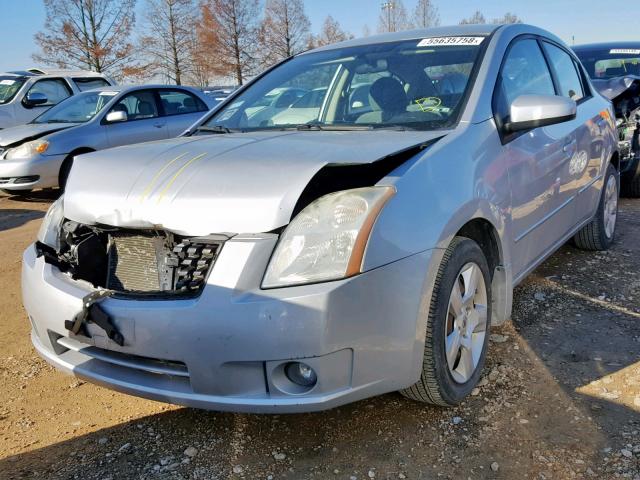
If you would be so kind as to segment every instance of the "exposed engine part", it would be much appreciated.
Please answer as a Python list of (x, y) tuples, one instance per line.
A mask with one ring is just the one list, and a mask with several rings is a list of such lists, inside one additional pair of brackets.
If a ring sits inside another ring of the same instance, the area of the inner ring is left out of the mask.
[(153, 296), (176, 295), (195, 296), (202, 290), (209, 272), (223, 244), (223, 240), (216, 238), (194, 238), (182, 237), (166, 231), (128, 230), (106, 227), (102, 228), (84, 225), (68, 220), (62, 224), (60, 252), (56, 252), (42, 244), (38, 245), (39, 251), (49, 263), (53, 263), (73, 278), (87, 281), (100, 288), (105, 288), (118, 294)]

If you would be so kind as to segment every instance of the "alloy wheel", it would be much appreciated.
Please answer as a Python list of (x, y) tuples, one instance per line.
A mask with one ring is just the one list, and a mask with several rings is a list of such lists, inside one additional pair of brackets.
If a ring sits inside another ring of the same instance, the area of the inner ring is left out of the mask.
[(484, 278), (480, 267), (472, 262), (467, 264), (459, 271), (451, 291), (445, 327), (445, 349), (448, 368), (454, 380), (458, 383), (465, 383), (472, 377), (480, 360), (484, 346), (487, 332), (487, 291)]

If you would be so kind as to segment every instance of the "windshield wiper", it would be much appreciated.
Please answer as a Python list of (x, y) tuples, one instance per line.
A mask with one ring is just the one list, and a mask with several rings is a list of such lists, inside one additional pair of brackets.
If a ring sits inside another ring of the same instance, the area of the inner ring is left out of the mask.
[(324, 124), (315, 124), (312, 123), (308, 124), (301, 124), (290, 127), (284, 127), (287, 128), (294, 128), (300, 131), (367, 131), (372, 130), (372, 127), (365, 125), (346, 125)]
[(234, 131), (233, 131), (227, 127), (220, 125), (215, 125), (213, 126), (200, 126), (195, 129), (194, 133), (202, 131), (203, 132), (219, 134), (225, 134), (234, 133)]

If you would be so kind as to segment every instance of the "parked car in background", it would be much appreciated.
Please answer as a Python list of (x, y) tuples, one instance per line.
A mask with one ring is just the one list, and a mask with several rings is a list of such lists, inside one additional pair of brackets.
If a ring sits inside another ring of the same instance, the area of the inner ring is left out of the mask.
[[(77, 376), (135, 395), (202, 408), (259, 412), (292, 412), (320, 410), (397, 389), (412, 399), (447, 406), (458, 404), (472, 391), (481, 376), (491, 327), (510, 318), (513, 288), (568, 239), (583, 249), (605, 250), (614, 242), (618, 200), (618, 148), (611, 104), (595, 91), (574, 53), (557, 37), (532, 25), (459, 25), (350, 40), (294, 56), (253, 81), (176, 139), (131, 146), (78, 156), (63, 197), (53, 204), (43, 221), (37, 240), (23, 256), (22, 290), (35, 348), (50, 363)], [(310, 91), (324, 97), (319, 108), (301, 119), (296, 101)], [(353, 111), (350, 92), (368, 83), (369, 112)]]
[(578, 46), (572, 47), (591, 78), (594, 85), (601, 94), (612, 101), (615, 109), (621, 162), (621, 178), (622, 194), (633, 197), (640, 197), (640, 42), (610, 42)]
[(114, 81), (103, 74), (85, 71), (48, 70), (31, 69), (26, 71), (0, 73), (0, 129), (28, 123), (48, 109), (67, 98), (80, 92), (99, 87), (116, 85)]
[(0, 131), (0, 188), (7, 193), (26, 193), (35, 188), (64, 187), (75, 156), (85, 153), (128, 144), (165, 139), (177, 136), (183, 132), (213, 106), (212, 100), (198, 90), (186, 87), (145, 85), (132, 87), (105, 87), (77, 94), (63, 101), (26, 125), (18, 126)]
[(209, 87), (202, 90), (205, 94), (212, 98), (214, 102), (214, 106), (216, 106), (224, 100), (235, 91), (238, 87)]

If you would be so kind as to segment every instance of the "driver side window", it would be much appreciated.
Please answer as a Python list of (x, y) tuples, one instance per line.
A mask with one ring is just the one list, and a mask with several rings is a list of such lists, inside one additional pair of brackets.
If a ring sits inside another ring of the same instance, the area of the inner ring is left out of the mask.
[(149, 90), (143, 91), (136, 91), (127, 95), (123, 98), (111, 109), (109, 113), (119, 111), (124, 111), (127, 115), (128, 121), (154, 118), (158, 117), (158, 113), (155, 96), (153, 92)]
[(538, 43), (535, 39), (517, 40), (511, 47), (506, 56), (498, 79), (497, 89), (494, 98), (494, 111), (501, 125), (509, 121), (509, 107), (516, 98), (522, 95), (552, 95), (556, 94), (551, 74)]

